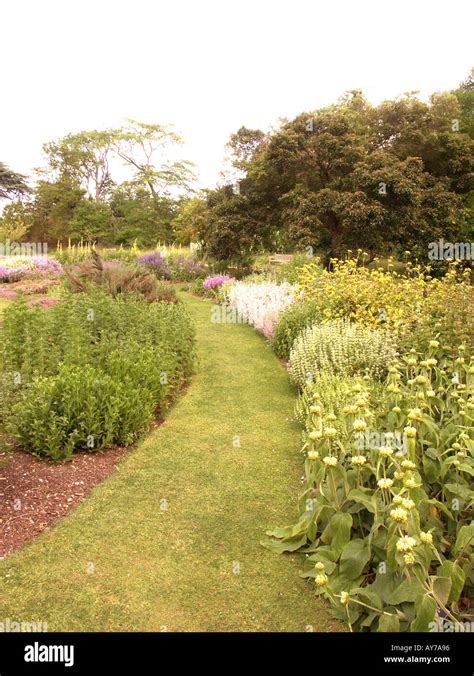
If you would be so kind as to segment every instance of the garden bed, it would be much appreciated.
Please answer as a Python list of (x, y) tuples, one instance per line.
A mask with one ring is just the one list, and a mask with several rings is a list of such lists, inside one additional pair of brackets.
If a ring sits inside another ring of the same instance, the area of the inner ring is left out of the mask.
[(118, 461), (130, 448), (117, 446), (102, 452), (76, 452), (69, 462), (60, 464), (38, 458), (20, 450), (15, 450), (7, 456), (0, 454), (0, 535), (0, 559), (19, 548), (67, 514), (88, 495), (92, 488), (108, 476), (116, 467)]

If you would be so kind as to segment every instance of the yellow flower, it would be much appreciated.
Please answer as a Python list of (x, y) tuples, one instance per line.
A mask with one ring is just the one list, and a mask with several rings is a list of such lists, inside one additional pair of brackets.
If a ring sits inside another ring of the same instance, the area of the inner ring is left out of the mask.
[(323, 563), (322, 562), (318, 562), (315, 564), (315, 568), (320, 571), (324, 570), (325, 567)]
[(416, 437), (417, 432), (416, 428), (411, 426), (408, 426), (404, 428), (404, 432), (405, 434), (408, 438), (412, 438)]
[(429, 532), (423, 532), (423, 530), (420, 534), (420, 538), (423, 543), (428, 544), (432, 544), (433, 542), (433, 537), (431, 533)]
[(349, 600), (349, 596), (348, 592), (344, 591), (342, 591), (340, 597), (341, 604), (346, 605), (348, 604)]
[(396, 543), (396, 547), (399, 552), (411, 552), (416, 545), (416, 541), (414, 538), (407, 535), (403, 535)]
[(333, 438), (337, 436), (337, 431), (335, 428), (331, 427), (328, 427), (324, 429), (324, 436), (327, 438)]
[(393, 480), (389, 478), (382, 478), (378, 480), (377, 484), (379, 488), (383, 489), (387, 489), (391, 488), (393, 484)]
[(415, 508), (415, 503), (413, 500), (409, 499), (403, 499), (401, 503), (401, 506), (409, 511)]
[(394, 521), (401, 522), (406, 522), (408, 518), (408, 512), (402, 508), (398, 507), (390, 511), (390, 516)]
[(352, 456), (351, 463), (354, 465), (362, 465), (366, 463), (366, 456), (362, 455)]
[(333, 456), (325, 456), (323, 459), (323, 461), (326, 466), (330, 466), (333, 467), (337, 465), (337, 458)]
[(406, 553), (403, 558), (404, 558), (405, 564), (408, 566), (414, 565), (416, 562), (414, 555), (410, 552), (408, 553)]
[(367, 428), (367, 424), (364, 420), (358, 419), (356, 420), (355, 420), (352, 426), (353, 430), (356, 431), (362, 431), (366, 429)]
[(328, 578), (326, 574), (323, 573), (318, 575), (315, 578), (315, 582), (318, 587), (321, 587), (327, 584), (328, 580)]
[(307, 456), (309, 460), (315, 460), (319, 458), (319, 452), (317, 451), (311, 450), (309, 451)]

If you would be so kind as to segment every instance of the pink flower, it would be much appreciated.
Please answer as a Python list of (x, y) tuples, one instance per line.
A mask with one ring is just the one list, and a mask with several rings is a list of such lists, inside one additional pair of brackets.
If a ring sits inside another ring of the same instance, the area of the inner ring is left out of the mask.
[(217, 275), (215, 276), (207, 277), (203, 282), (203, 287), (206, 289), (212, 288), (220, 285), (227, 281), (230, 281), (232, 278), (227, 275)]

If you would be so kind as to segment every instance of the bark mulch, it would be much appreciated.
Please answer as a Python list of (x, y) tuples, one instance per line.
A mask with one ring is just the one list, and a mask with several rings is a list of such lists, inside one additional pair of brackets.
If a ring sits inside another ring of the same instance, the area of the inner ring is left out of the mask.
[(70, 461), (60, 464), (43, 459), (39, 459), (21, 450), (14, 450), (6, 454), (0, 453), (0, 559), (22, 546), (69, 512), (88, 494), (93, 487), (108, 476), (114, 469), (119, 458), (129, 451), (130, 447), (115, 447), (102, 451), (89, 452), (85, 451), (75, 452)]

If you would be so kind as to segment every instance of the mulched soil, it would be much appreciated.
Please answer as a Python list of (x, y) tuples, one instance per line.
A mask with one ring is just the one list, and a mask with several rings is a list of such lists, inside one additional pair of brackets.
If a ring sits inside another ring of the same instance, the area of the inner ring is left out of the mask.
[(0, 559), (19, 548), (73, 509), (80, 501), (84, 499), (93, 487), (108, 476), (114, 469), (119, 458), (131, 448), (115, 447), (102, 451), (91, 452), (83, 451), (75, 452), (71, 460), (60, 465), (44, 459), (40, 460), (29, 454), (20, 450), (14, 450), (6, 454), (0, 454)]

